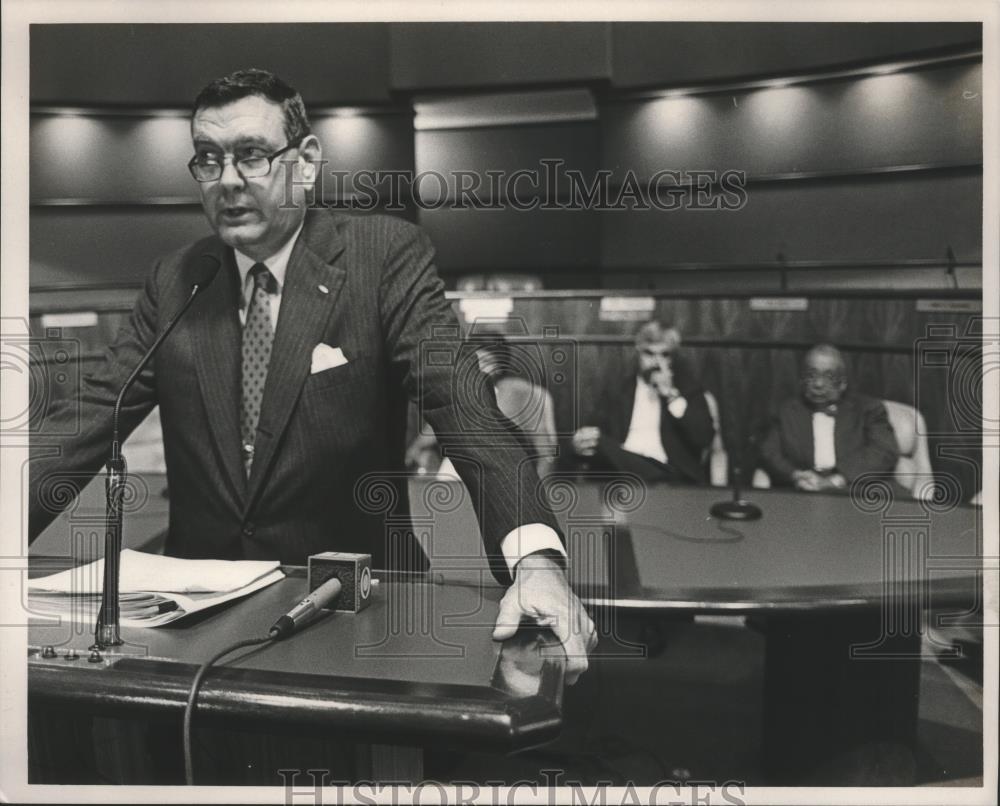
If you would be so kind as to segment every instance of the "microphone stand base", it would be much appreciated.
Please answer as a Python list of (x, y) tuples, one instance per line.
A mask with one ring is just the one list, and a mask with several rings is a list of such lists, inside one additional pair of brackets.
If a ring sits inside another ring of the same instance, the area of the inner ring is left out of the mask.
[(104, 649), (110, 646), (118, 646), (124, 643), (119, 634), (119, 629), (117, 625), (103, 625), (98, 628), (95, 638), (95, 644), (89, 649)]
[(723, 520), (731, 520), (748, 521), (760, 519), (762, 516), (762, 510), (754, 504), (748, 501), (742, 500), (736, 501), (726, 501), (717, 503), (712, 506), (709, 513), (714, 517)]

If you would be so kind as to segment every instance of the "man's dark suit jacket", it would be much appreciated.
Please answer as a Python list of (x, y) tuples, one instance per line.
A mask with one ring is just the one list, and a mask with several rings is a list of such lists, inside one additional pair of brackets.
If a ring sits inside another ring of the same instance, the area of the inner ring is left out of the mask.
[[(414, 399), (443, 442), (471, 494), (495, 576), (506, 584), (511, 580), (500, 550), (501, 539), (518, 525), (540, 521), (558, 529), (549, 509), (539, 502), (537, 476), (506, 419), (498, 412), (492, 387), (479, 372), (454, 371), (461, 350), (458, 324), (433, 264), (433, 247), (420, 228), (390, 216), (353, 217), (326, 210), (310, 210), (289, 260), (260, 417), (252, 473), (247, 481), (240, 461), (241, 327), (238, 315), (238, 276), (233, 251), (213, 235), (158, 262), (100, 369), (84, 381), (79, 399), (81, 427), (73, 438), (46, 439), (45, 432), (62, 434), (73, 416), (72, 404), (57, 410), (32, 447), (30, 533), (32, 540), (68, 502), (53, 493), (61, 478), (79, 489), (104, 465), (110, 440), (112, 404), (121, 386), (157, 334), (190, 294), (193, 263), (205, 253), (217, 256), (223, 267), (213, 283), (198, 297), (128, 394), (122, 412), (122, 440), (156, 404), (160, 406), (170, 498), (167, 554), (192, 558), (274, 559), (301, 565), (309, 554), (326, 550), (371, 552), (376, 567), (424, 567), (426, 560), (411, 530), (404, 462), (407, 397)], [(311, 351), (320, 343), (341, 348), (349, 363), (311, 375)]]
[[(670, 466), (681, 481), (698, 484), (708, 483), (704, 453), (710, 446), (714, 437), (714, 426), (703, 390), (682, 358), (675, 356), (673, 360), (674, 384), (688, 403), (683, 417), (677, 419), (669, 410), (665, 400), (661, 400), (660, 436)], [(600, 398), (598, 425), (604, 438), (620, 446), (627, 439), (635, 400), (638, 367), (637, 363), (632, 366), (627, 380), (616, 388), (607, 390)]]
[[(894, 468), (898, 458), (897, 442), (882, 401), (858, 394), (846, 393), (839, 402), (835, 418), (835, 432), (834, 436), (837, 468), (849, 484), (860, 475), (870, 472), (889, 472)], [(814, 446), (812, 424), (812, 410), (803, 399), (797, 397), (786, 400), (781, 404), (761, 445), (761, 461), (777, 483), (790, 485), (792, 471), (812, 469), (814, 462)]]

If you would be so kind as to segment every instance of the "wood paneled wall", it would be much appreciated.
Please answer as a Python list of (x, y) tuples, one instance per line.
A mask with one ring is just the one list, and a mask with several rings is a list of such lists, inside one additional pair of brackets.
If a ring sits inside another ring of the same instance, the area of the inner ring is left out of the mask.
[[(723, 440), (735, 463), (753, 464), (753, 441), (765, 427), (772, 409), (784, 398), (797, 394), (799, 364), (808, 347), (827, 340), (843, 348), (852, 388), (869, 395), (915, 405), (925, 416), (934, 471), (954, 477), (954, 487), (965, 501), (981, 486), (981, 317), (973, 313), (927, 312), (917, 299), (838, 297), (810, 298), (807, 311), (753, 311), (749, 297), (681, 298), (659, 297), (653, 315), (678, 327), (683, 335), (683, 350), (720, 404)], [(566, 436), (579, 426), (594, 423), (598, 413), (593, 409), (602, 390), (619, 388), (632, 370), (632, 337), (640, 322), (604, 321), (600, 315), (600, 296), (544, 295), (517, 297), (506, 329), (516, 337), (525, 374), (550, 389), (555, 403), (557, 428)], [(98, 327), (63, 331), (56, 341), (51, 333), (34, 355), (51, 374), (66, 368), (53, 362), (55, 347), (68, 343), (83, 372), (92, 365), (126, 316), (127, 304), (121, 299), (100, 314)], [(40, 317), (43, 311), (67, 307), (54, 293), (37, 295), (31, 329), (37, 337), (45, 336)], [(53, 383), (55, 397), (66, 393), (67, 384)]]
[[(823, 340), (839, 345), (844, 351), (851, 387), (867, 395), (914, 405), (924, 414), (934, 473), (949, 476), (948, 491), (965, 501), (981, 488), (982, 388), (980, 315), (964, 313), (921, 312), (915, 299), (811, 298), (807, 312), (753, 311), (748, 298), (658, 299), (654, 316), (675, 325), (683, 332), (684, 352), (719, 403), (723, 440), (734, 464), (754, 467), (757, 447), (775, 407), (783, 399), (798, 394), (800, 361), (810, 346)], [(534, 354), (544, 369), (535, 376), (553, 392), (557, 426), (563, 433), (597, 421), (599, 412), (593, 410), (601, 390), (620, 389), (635, 365), (631, 335), (639, 324), (599, 321), (599, 300), (516, 300), (513, 317), (522, 319), (525, 331), (535, 336), (524, 343), (526, 365)], [(554, 352), (569, 352), (571, 361), (555, 363)], [(539, 338), (539, 333), (558, 331), (557, 338)]]

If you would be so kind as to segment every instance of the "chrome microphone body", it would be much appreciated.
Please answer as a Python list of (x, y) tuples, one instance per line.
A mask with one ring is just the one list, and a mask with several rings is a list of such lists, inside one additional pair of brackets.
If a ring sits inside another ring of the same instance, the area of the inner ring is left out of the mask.
[(321, 611), (327, 608), (340, 593), (343, 586), (337, 577), (333, 577), (313, 591), (284, 615), (278, 619), (270, 629), (268, 633), (278, 641), (288, 637), (315, 618)]

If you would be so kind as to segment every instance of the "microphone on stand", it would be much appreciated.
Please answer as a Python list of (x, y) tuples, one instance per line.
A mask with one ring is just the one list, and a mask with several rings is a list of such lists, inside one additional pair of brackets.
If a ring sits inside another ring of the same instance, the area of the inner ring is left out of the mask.
[[(741, 466), (733, 467), (732, 500), (718, 502), (710, 507), (710, 513), (713, 517), (723, 520), (736, 520), (747, 521), (760, 519), (763, 513), (760, 507), (746, 500), (742, 496), (741, 482), (742, 478), (742, 465), (746, 463), (741, 461)], [(749, 441), (752, 445), (754, 441), (752, 437)]]
[(127, 477), (127, 466), (121, 451), (119, 432), (120, 411), (127, 392), (198, 294), (212, 282), (218, 273), (221, 263), (214, 255), (204, 254), (199, 257), (193, 268), (193, 281), (189, 297), (169, 321), (124, 383), (117, 397), (113, 412), (113, 433), (110, 456), (106, 464), (106, 523), (104, 572), (101, 604), (95, 627), (95, 643), (90, 649), (100, 649), (121, 644), (119, 600), (120, 558), (122, 539), (122, 503)]

